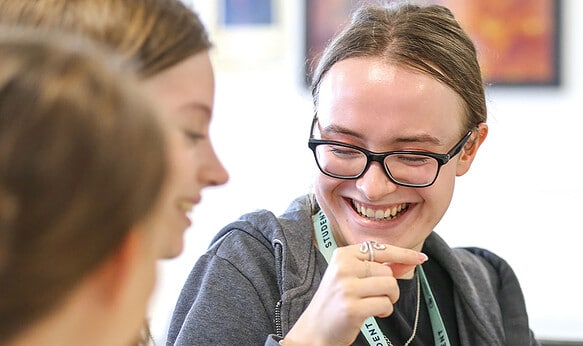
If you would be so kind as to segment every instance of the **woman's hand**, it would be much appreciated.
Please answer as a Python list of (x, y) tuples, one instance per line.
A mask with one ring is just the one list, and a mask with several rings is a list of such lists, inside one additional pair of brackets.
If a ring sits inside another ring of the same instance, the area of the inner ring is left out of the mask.
[(356, 338), (365, 319), (371, 316), (386, 317), (393, 313), (393, 304), (399, 299), (399, 287), (396, 279), (414, 270), (415, 266), (427, 261), (427, 256), (416, 251), (389, 245), (375, 245), (374, 241), (361, 244), (341, 247), (335, 250), (317, 291), (309, 305), (297, 322), (286, 336), (282, 344), (287, 346), (300, 345), (350, 345)]

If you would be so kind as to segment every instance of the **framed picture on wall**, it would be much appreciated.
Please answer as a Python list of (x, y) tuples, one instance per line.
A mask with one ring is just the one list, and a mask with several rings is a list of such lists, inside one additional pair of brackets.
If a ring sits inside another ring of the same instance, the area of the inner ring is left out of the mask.
[(222, 0), (222, 5), (220, 8), (220, 16), (222, 24), (226, 26), (247, 25), (269, 25), (273, 23), (272, 4), (272, 0)]
[(227, 69), (233, 71), (245, 71), (260, 67), (270, 62), (281, 58), (285, 51), (285, 40), (283, 22), (283, 0), (218, 0), (216, 1), (208, 1), (209, 11), (213, 13), (213, 19), (208, 26), (211, 37), (216, 44), (212, 51), (214, 62), (222, 69)]
[[(485, 82), (493, 86), (558, 86), (560, 82), (560, 0), (445, 0), (430, 0), (423, 3), (441, 4), (450, 8), (462, 26), (475, 42)], [(312, 70), (327, 42), (337, 32), (350, 20), (350, 13), (362, 3), (379, 3), (374, 0), (306, 0), (306, 28), (305, 71), (308, 84), (311, 79)]]

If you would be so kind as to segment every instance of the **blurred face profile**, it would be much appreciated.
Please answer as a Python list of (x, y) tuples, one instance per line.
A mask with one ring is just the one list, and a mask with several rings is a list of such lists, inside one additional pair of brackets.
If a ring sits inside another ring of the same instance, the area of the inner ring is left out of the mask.
[(189, 214), (193, 207), (201, 201), (201, 192), (205, 187), (223, 185), (228, 179), (228, 175), (215, 153), (209, 135), (210, 122), (212, 117), (214, 98), (214, 73), (208, 53), (205, 51), (194, 55), (144, 81), (147, 94), (153, 100), (169, 130), (169, 176), (163, 192), (166, 209), (161, 220), (165, 225), (164, 237), (161, 241), (161, 258), (171, 258), (177, 256), (182, 252), (184, 244), (184, 232), (191, 225)]

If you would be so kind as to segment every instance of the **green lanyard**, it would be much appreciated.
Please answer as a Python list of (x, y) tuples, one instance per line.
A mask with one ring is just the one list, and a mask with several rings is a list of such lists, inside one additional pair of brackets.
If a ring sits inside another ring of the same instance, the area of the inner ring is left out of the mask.
[[(421, 266), (416, 266), (418, 271), (425, 300), (429, 312), (434, 338), (435, 345), (440, 346), (450, 346), (449, 339), (436, 302), (425, 274)], [(325, 258), (327, 262), (329, 262), (333, 252), (337, 247), (326, 215), (320, 210), (317, 214), (313, 216), (313, 222), (315, 230), (315, 234), (319, 250)], [(366, 318), (361, 328), (361, 331), (371, 346), (388, 346), (384, 336), (374, 317), (373, 316)]]

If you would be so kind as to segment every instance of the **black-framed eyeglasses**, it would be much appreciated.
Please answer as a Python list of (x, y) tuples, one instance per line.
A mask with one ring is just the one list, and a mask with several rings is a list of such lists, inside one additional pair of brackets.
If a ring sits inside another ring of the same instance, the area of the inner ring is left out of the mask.
[(363, 176), (370, 166), (371, 162), (375, 161), (382, 164), (389, 179), (395, 184), (407, 187), (421, 188), (431, 186), (437, 178), (441, 167), (460, 152), (471, 136), (472, 129), (445, 154), (417, 151), (393, 151), (378, 153), (353, 145), (335, 141), (318, 139), (313, 138), (313, 130), (318, 118), (314, 117), (308, 143), (309, 148), (313, 151), (316, 162), (321, 172), (330, 177), (341, 179), (357, 179)]

